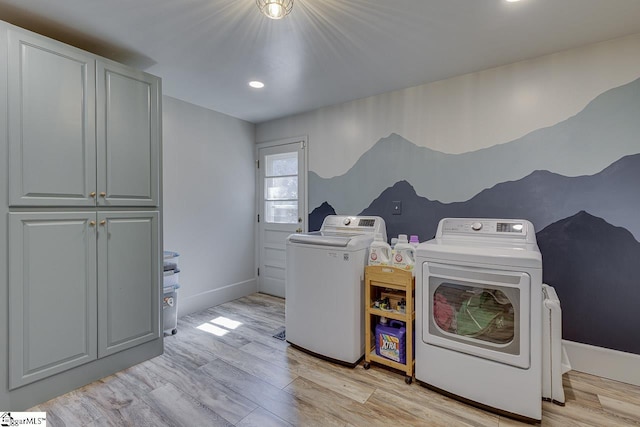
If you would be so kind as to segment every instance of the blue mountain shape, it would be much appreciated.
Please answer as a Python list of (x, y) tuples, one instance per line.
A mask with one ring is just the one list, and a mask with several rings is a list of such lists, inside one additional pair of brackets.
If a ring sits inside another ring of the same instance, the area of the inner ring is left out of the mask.
[[(441, 218), (449, 217), (523, 218), (532, 221), (536, 230), (540, 230), (552, 223), (572, 215), (581, 210), (586, 210), (614, 224), (625, 227), (640, 241), (640, 192), (637, 187), (640, 182), (640, 153), (624, 157), (600, 172), (591, 176), (567, 177), (546, 171), (536, 171), (519, 180), (501, 183), (483, 191), (466, 202), (444, 203), (419, 196), (411, 184), (403, 180), (384, 190), (361, 214), (383, 216), (387, 226), (387, 235), (391, 237), (401, 234), (418, 234), (422, 240), (427, 240), (435, 234), (438, 222)], [(393, 215), (392, 201), (403, 201), (403, 215)]]
[(498, 183), (520, 179), (537, 170), (546, 170), (566, 176), (590, 175), (596, 173), (623, 156), (640, 153), (640, 78), (630, 83), (607, 91), (595, 98), (578, 114), (550, 127), (536, 130), (514, 141), (463, 154), (448, 154), (418, 146), (396, 134), (381, 139), (358, 159), (351, 169), (342, 175), (330, 178), (322, 178), (313, 171), (309, 172), (309, 206), (318, 206), (326, 200), (340, 214), (353, 214), (362, 210), (381, 192), (395, 183), (404, 180), (413, 183), (417, 194), (447, 203), (468, 200), (481, 191)]
[(640, 258), (640, 243), (624, 228), (613, 226), (604, 220), (583, 211), (556, 222), (537, 233), (538, 244), (543, 256), (543, 281), (555, 287), (561, 302), (562, 310), (563, 338), (582, 343), (633, 353), (640, 354), (640, 342), (637, 338), (640, 332), (640, 312), (637, 308), (637, 302), (640, 298), (640, 280), (637, 273), (637, 265)]
[(325, 202), (316, 208), (309, 214), (308, 229), (310, 231), (317, 231), (321, 229), (322, 223), (324, 219), (327, 215), (335, 215), (336, 213), (332, 206)]

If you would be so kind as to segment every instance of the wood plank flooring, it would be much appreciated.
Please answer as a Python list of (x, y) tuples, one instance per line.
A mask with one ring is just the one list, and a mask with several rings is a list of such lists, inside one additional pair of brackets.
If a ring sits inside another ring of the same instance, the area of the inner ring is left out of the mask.
[[(403, 375), (375, 366), (366, 371), (361, 366), (351, 369), (319, 360), (272, 337), (275, 330), (284, 325), (284, 300), (261, 294), (249, 296), (178, 319), (178, 335), (165, 338), (165, 354), (32, 408), (33, 411), (46, 411), (50, 426), (254, 426), (259, 427), (282, 426), (492, 426), (497, 427), (525, 425), (513, 420), (474, 408), (414, 384), (405, 384)], [(563, 377), (567, 402), (565, 408), (544, 401), (542, 426), (640, 426), (640, 388), (578, 372), (572, 371)]]

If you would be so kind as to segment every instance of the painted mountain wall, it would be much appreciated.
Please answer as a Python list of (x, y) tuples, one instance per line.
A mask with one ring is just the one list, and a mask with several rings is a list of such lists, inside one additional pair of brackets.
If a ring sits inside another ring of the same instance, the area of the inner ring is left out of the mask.
[(547, 170), (566, 176), (591, 175), (600, 171), (623, 156), (640, 152), (640, 79), (609, 90), (594, 99), (578, 114), (553, 126), (534, 131), (514, 141), (462, 154), (448, 154), (418, 146), (395, 133), (378, 141), (373, 147), (363, 154), (348, 172), (343, 175), (325, 179), (313, 172), (308, 172), (309, 206), (316, 207), (326, 201), (340, 214), (352, 214), (362, 211), (385, 189), (402, 180), (410, 181), (418, 195), (443, 202), (454, 202), (468, 200), (482, 190), (503, 182), (521, 179), (536, 170)]
[(602, 219), (583, 211), (552, 224), (537, 233), (538, 244), (543, 255), (543, 281), (554, 286), (561, 302), (563, 321), (563, 339), (632, 353), (640, 354), (640, 341), (638, 337), (640, 325), (640, 311), (637, 306), (640, 289), (637, 266), (640, 259), (640, 243), (624, 228), (613, 226)]
[[(598, 97), (576, 116), (548, 128), (537, 130), (515, 141), (463, 154), (446, 154), (413, 144), (397, 134), (381, 139), (342, 176), (324, 179), (311, 172), (309, 176), (310, 206), (316, 207), (309, 216), (310, 230), (318, 229), (326, 215), (334, 213), (383, 216), (389, 238), (402, 234), (417, 234), (423, 242), (434, 236), (440, 219), (447, 217), (526, 218), (534, 224), (543, 258), (543, 279), (557, 289), (563, 309), (563, 338), (570, 340), (616, 350), (640, 354), (640, 341), (634, 338), (640, 334), (640, 311), (634, 309), (634, 302), (640, 300), (640, 276), (634, 273), (640, 258), (640, 113), (640, 79), (629, 84), (610, 90)], [(393, 204), (396, 200), (402, 202), (402, 215), (394, 215)]]
[[(535, 171), (523, 179), (498, 184), (463, 202), (444, 203), (419, 196), (411, 184), (406, 181), (401, 181), (386, 189), (366, 208), (358, 213), (362, 215), (379, 215), (385, 219), (388, 236), (392, 237), (401, 234), (418, 234), (422, 241), (431, 238), (435, 233), (439, 219), (447, 217), (525, 218), (531, 221), (538, 231), (552, 223), (573, 215), (578, 211), (585, 210), (614, 224), (625, 227), (640, 241), (640, 154), (625, 156), (597, 174), (590, 176), (566, 177), (545, 171)], [(311, 213), (309, 219), (310, 225), (319, 228), (328, 211), (319, 210)], [(393, 215), (392, 201), (402, 201), (403, 215)]]

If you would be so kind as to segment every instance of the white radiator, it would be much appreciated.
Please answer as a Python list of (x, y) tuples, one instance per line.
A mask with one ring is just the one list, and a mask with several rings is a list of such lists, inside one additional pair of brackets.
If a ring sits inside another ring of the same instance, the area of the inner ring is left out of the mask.
[(542, 330), (542, 396), (543, 400), (549, 400), (556, 404), (564, 406), (565, 402), (565, 396), (562, 384), (562, 375), (572, 369), (568, 359), (566, 351), (562, 343), (562, 315), (560, 303), (555, 289), (547, 284), (542, 284), (543, 292), (542, 317), (543, 321)]

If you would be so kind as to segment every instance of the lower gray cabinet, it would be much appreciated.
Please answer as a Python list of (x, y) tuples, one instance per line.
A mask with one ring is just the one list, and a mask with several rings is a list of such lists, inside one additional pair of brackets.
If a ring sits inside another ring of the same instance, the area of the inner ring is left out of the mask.
[(98, 356), (103, 357), (148, 341), (156, 338), (160, 335), (159, 306), (159, 267), (160, 253), (158, 243), (158, 212), (120, 212), (118, 213), (98, 213), (98, 252), (99, 256), (98, 273)]
[(93, 360), (97, 359), (97, 294), (95, 212), (67, 213), (9, 213), (9, 381), (11, 390), (21, 386)]
[(158, 211), (134, 212), (46, 212), (9, 214), (9, 380), (10, 390), (160, 337), (160, 256), (158, 218)]

